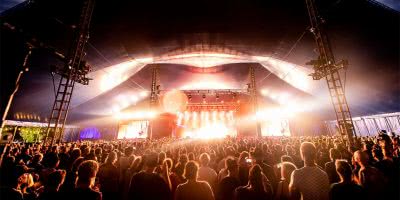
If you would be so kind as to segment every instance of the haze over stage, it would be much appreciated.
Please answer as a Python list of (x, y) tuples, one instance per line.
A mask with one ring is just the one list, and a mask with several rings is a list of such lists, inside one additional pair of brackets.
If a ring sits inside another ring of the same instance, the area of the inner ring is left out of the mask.
[[(302, 34), (308, 24), (308, 19), (302, 2), (287, 3), (286, 1), (268, 2), (247, 1), (239, 6), (233, 3), (207, 2), (187, 10), (179, 1), (159, 2), (162, 6), (155, 8), (148, 2), (133, 3), (125, 2), (101, 2), (96, 3), (95, 16), (92, 21), (90, 43), (87, 50), (87, 59), (95, 67), (91, 75), (94, 79), (90, 90), (77, 88), (73, 101), (69, 119), (71, 123), (82, 123), (109, 116), (112, 108), (122, 107), (126, 102), (119, 102), (118, 95), (130, 96), (132, 100), (129, 104), (133, 106), (136, 101), (138, 106), (147, 98), (141, 98), (139, 94), (143, 90), (149, 90), (149, 68), (144, 66), (150, 59), (200, 44), (221, 47), (254, 56), (274, 57), (301, 66), (316, 55), (312, 52), (314, 42), (310, 34), (306, 34), (291, 52), (291, 47)], [(324, 1), (321, 9), (329, 23), (329, 29), (335, 52), (337, 58), (346, 58), (350, 60), (350, 69), (347, 74), (346, 90), (351, 108), (356, 116), (360, 115), (399, 111), (398, 87), (392, 87), (397, 84), (398, 50), (398, 13), (372, 4), (367, 1)], [(31, 5), (22, 5), (2, 14), (4, 20), (43, 40), (60, 49), (65, 49), (66, 45), (57, 38), (67, 35), (68, 26), (79, 9), (73, 7), (74, 1), (60, 1), (54, 2), (40, 0)], [(33, 60), (29, 78), (24, 78), (20, 93), (17, 94), (10, 116), (17, 121), (16, 114), (37, 114), (42, 120), (49, 116), (52, 91), (52, 79), (47, 67), (51, 61), (47, 59)], [(161, 70), (165, 70), (161, 76), (166, 88), (179, 88), (189, 84), (186, 80), (179, 77), (199, 76), (196, 83), (207, 77), (203, 77), (189, 70), (191, 67), (167, 63)], [(290, 94), (300, 92), (282, 80), (276, 73), (272, 73), (266, 80), (259, 80), (259, 88), (277, 93), (263, 100), (277, 102), (272, 97), (281, 95), (282, 91)], [(217, 67), (220, 73), (233, 74), (222, 80), (216, 79), (220, 87), (243, 86), (234, 81), (245, 80), (242, 74), (245, 70), (238, 66), (248, 65), (248, 60), (233, 59), (243, 63)], [(326, 119), (333, 118), (328, 98), (322, 98), (328, 91), (324, 88), (312, 94)], [(273, 72), (274, 63), (266, 63), (265, 70), (260, 66), (260, 79)], [(181, 60), (180, 64), (209, 65), (209, 61), (202, 63), (201, 58)], [(17, 63), (2, 58), (2, 69), (12, 70)], [(19, 41), (18, 36), (15, 40), (2, 41), (2, 47), (8, 49)], [(226, 58), (214, 58), (214, 64), (227, 64)], [(12, 58), (14, 51), (3, 51), (3, 58)], [(128, 63), (129, 67), (122, 66), (117, 70), (119, 63)], [(2, 28), (3, 34), (16, 35)], [(102, 84), (103, 76), (112, 78)], [(46, 53), (36, 52), (46, 58)], [(354, 9), (360, 14), (354, 16)], [(178, 17), (183, 14), (191, 17)], [(377, 70), (376, 66), (384, 66)], [(174, 32), (181, 33), (175, 36)], [(5, 77), (1, 80), (9, 80)]]

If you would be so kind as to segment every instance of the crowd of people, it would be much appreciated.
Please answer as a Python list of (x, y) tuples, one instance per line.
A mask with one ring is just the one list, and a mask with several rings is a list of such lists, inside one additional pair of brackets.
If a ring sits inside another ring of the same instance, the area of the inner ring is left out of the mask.
[(8, 144), (0, 168), (1, 199), (34, 200), (59, 200), (63, 199), (108, 200), (118, 199), (125, 200), (156, 200), (160, 199), (191, 200), (268, 200), (301, 199), (305, 200), (382, 199), (399, 199), (400, 159), (400, 151), (399, 136), (381, 134), (374, 137), (357, 137), (352, 145), (342, 138), (337, 136), (297, 137), (232, 138), (205, 140), (183, 139), (137, 140), (101, 141), (80, 141), (48, 146), (37, 143), (33, 144), (16, 143)]

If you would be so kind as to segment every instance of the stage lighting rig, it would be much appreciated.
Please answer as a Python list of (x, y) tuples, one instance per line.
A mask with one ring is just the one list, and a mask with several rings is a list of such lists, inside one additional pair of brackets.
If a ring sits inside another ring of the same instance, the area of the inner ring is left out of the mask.
[(310, 21), (311, 26), (310, 31), (313, 35), (316, 43), (319, 55), (317, 60), (313, 60), (307, 63), (314, 66), (314, 73), (310, 74), (314, 80), (319, 80), (325, 77), (327, 84), (331, 99), (335, 112), (340, 132), (342, 136), (347, 135), (350, 145), (354, 145), (353, 136), (355, 135), (353, 122), (352, 118), (345, 94), (339, 71), (339, 70), (348, 67), (348, 62), (344, 60), (336, 63), (329, 40), (324, 28), (326, 21), (322, 19), (318, 12), (315, 2), (315, 0), (305, 0)]
[(62, 142), (65, 124), (67, 119), (70, 104), (74, 88), (76, 82), (80, 83), (84, 85), (88, 85), (90, 79), (85, 76), (90, 72), (90, 66), (82, 59), (85, 55), (85, 47), (89, 38), (89, 29), (94, 6), (95, 0), (84, 0), (79, 21), (79, 25), (74, 29), (73, 36), (73, 40), (67, 56), (64, 57), (65, 63), (64, 67), (60, 70), (56, 70), (56, 73), (61, 75), (61, 76), (50, 116), (46, 135), (44, 141), (52, 146), (54, 142)]
[(339, 62), (335, 64), (334, 64), (330, 61), (328, 61), (325, 65), (325, 63), (322, 59), (318, 59), (316, 60), (312, 60), (306, 63), (306, 65), (312, 65), (314, 70), (314, 73), (312, 73), (308, 76), (312, 76), (313, 80), (319, 80), (327, 76), (332, 72), (338, 71), (341, 69), (347, 69), (348, 65), (348, 61), (346, 60), (342, 60)]

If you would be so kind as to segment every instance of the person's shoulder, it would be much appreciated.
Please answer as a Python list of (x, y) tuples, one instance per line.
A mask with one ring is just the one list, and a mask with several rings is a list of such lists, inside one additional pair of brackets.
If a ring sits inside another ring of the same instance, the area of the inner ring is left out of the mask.
[(363, 187), (355, 183), (351, 183), (350, 186), (354, 189), (359, 191), (363, 191), (364, 190)]
[(215, 170), (209, 167), (200, 167), (199, 169), (199, 173), (201, 171), (205, 173), (210, 173), (215, 172)]
[(327, 162), (325, 163), (325, 167), (330, 167), (335, 166), (335, 163), (332, 161)]
[(341, 187), (341, 183), (334, 183), (330, 185), (331, 190), (335, 190), (340, 187)]
[(197, 181), (197, 183), (201, 186), (206, 187), (210, 187), (209, 183), (206, 181), (199, 181), (201, 180)]
[(226, 176), (228, 177), (224, 177), (221, 181), (222, 182), (238, 182), (238, 179), (230, 176)]
[(262, 168), (265, 169), (269, 169), (273, 168), (273, 167), (264, 162), (262, 162), (261, 165)]
[(303, 173), (304, 172), (304, 168), (305, 167), (293, 170), (292, 175), (295, 176)]
[[(87, 191), (93, 195), (93, 196), (98, 197), (102, 198), (100, 197), (102, 197), (102, 193), (98, 191), (91, 189), (90, 189)], [(97, 199), (99, 198), (95, 198)]]
[(229, 182), (230, 181), (232, 177), (229, 176), (225, 176), (227, 177), (222, 178), (220, 182), (222, 183)]
[(242, 193), (246, 191), (247, 191), (247, 186), (240, 186), (236, 188), (235, 191), (237, 193)]
[(155, 173), (148, 173), (144, 172), (142, 175), (142, 177), (146, 180), (154, 183), (163, 185), (167, 185), (165, 181), (159, 174)]
[(102, 199), (102, 193), (98, 191), (89, 188), (87, 189), (76, 189), (71, 193), (69, 193), (69, 198), (67, 199), (73, 199), (79, 197), (78, 199), (81, 198), (90, 199), (94, 199), (98, 200)]
[(60, 192), (44, 192), (40, 194), (39, 195), (37, 199), (38, 200), (52, 200), (52, 199), (56, 200), (60, 200), (67, 199), (68, 195), (67, 193), (62, 192), (58, 191)]
[(142, 171), (141, 171), (137, 173), (132, 176), (132, 178), (137, 178), (146, 176), (146, 172)]
[(97, 191), (91, 190), (95, 193), (93, 193), (96, 198), (96, 199), (101, 200), (102, 198), (102, 193)]
[(208, 171), (216, 174), (216, 172), (213, 168), (209, 167), (206, 168), (207, 170)]
[(309, 167), (310, 171), (310, 173), (321, 175), (326, 175), (327, 177), (327, 173), (322, 169), (318, 166), (314, 166), (316, 167)]
[(365, 173), (369, 173), (381, 175), (382, 173), (379, 169), (373, 166), (367, 166), (369, 167), (365, 167), (365, 168), (360, 170), (360, 172)]
[(158, 179), (162, 179), (161, 175), (157, 173), (147, 173), (145, 172), (144, 174), (149, 177), (151, 178)]
[(183, 189), (181, 188), (183, 188), (187, 185), (186, 181), (185, 183), (182, 183), (177, 186), (176, 191), (181, 190)]
[(20, 191), (10, 188), (1, 188), (0, 193), (0, 197), (3, 197), (1, 198), (2, 200), (4, 196), (4, 199), (18, 199), (16, 200), (21, 199), (21, 200), (23, 199), (23, 195)]

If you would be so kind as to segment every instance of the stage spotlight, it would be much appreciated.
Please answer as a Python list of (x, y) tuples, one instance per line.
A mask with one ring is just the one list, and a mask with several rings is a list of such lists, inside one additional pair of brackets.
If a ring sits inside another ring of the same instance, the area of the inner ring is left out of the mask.
[(128, 106), (130, 105), (129, 101), (126, 99), (123, 100), (119, 103), (121, 103), (121, 107), (124, 108), (130, 107)]
[(115, 113), (119, 112), (121, 109), (119, 105), (114, 105), (112, 108), (112, 112)]
[(138, 101), (138, 97), (136, 95), (132, 95), (131, 94), (130, 99), (133, 103), (136, 103)]
[(188, 121), (190, 117), (190, 113), (187, 111), (185, 111), (184, 121), (187, 122)]
[(267, 89), (263, 89), (262, 88), (261, 93), (263, 96), (267, 96), (269, 92)]
[(213, 123), (216, 123), (217, 121), (217, 111), (213, 111), (212, 113), (212, 117)]
[(148, 96), (148, 92), (146, 91), (142, 91), (138, 94), (142, 97), (147, 97)]
[(280, 104), (284, 104), (288, 103), (290, 96), (291, 95), (287, 93), (283, 93), (279, 95), (278, 100), (278, 101)]
[(193, 112), (192, 117), (192, 127), (195, 128), (197, 127), (197, 112)]
[(146, 113), (146, 117), (151, 119), (155, 117), (156, 115), (157, 114), (153, 111), (150, 111)]
[(225, 111), (220, 111), (219, 116), (221, 120), (223, 120), (225, 116)]
[(183, 114), (181, 113), (178, 114), (177, 125), (180, 126), (182, 125)]
[(144, 112), (140, 111), (134, 114), (135, 118), (140, 118), (138, 119), (145, 118), (146, 114)]
[(206, 123), (209, 123), (210, 119), (210, 114), (208, 110), (206, 113), (205, 111), (205, 119)]

